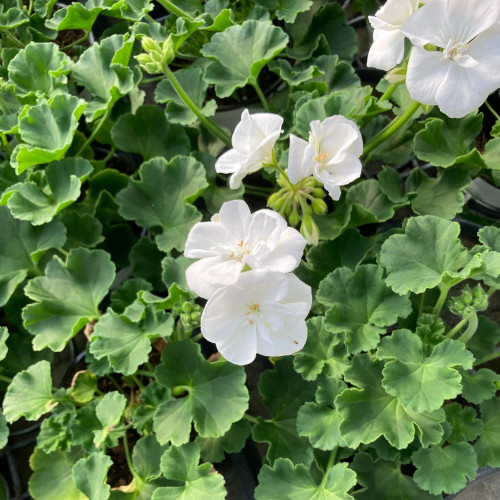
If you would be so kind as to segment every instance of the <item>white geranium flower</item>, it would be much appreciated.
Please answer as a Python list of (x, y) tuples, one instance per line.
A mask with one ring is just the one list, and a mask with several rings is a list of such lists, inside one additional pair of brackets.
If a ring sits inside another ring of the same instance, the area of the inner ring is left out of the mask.
[[(460, 118), (473, 111), (481, 105), (491, 92), (500, 87), (500, 34), (496, 29), (500, 14), (500, 2), (496, 0), (433, 0), (412, 15), (403, 25), (402, 30), (415, 46), (412, 50), (409, 61), (406, 82), (411, 98), (424, 104), (437, 105), (443, 113), (452, 118)], [(424, 48), (425, 44), (431, 44), (443, 50), (430, 51)]]
[(288, 167), (288, 175), (291, 182), (295, 184), (300, 180), (312, 175), (325, 186), (331, 197), (337, 201), (340, 197), (341, 191), (339, 187), (355, 180), (361, 175), (361, 163), (359, 159), (363, 150), (363, 146), (361, 134), (355, 123), (340, 115), (335, 115), (322, 121), (314, 120), (310, 125), (311, 130), (308, 142), (291, 134)]
[(242, 180), (246, 175), (257, 171), (265, 164), (271, 164), (273, 148), (282, 131), (283, 118), (279, 115), (268, 113), (258, 113), (250, 115), (246, 108), (241, 115), (241, 120), (236, 126), (232, 136), (232, 142), (233, 148), (220, 156), (215, 165), (216, 171), (220, 173), (231, 174), (230, 183), (231, 190), (239, 187)]
[(257, 353), (268, 356), (277, 356), (288, 355), (298, 351), (304, 346), (307, 336), (307, 330), (305, 319), (310, 309), (312, 300), (311, 289), (292, 274), (287, 274), (266, 270), (252, 270), (241, 274), (234, 284), (218, 289), (208, 300), (201, 318), (201, 331), (206, 339), (216, 344), (219, 351), (230, 362), (241, 365), (250, 363), (255, 357)]
[(235, 283), (245, 265), (253, 269), (269, 269), (286, 273), (292, 271), (299, 265), (306, 242), (297, 230), (287, 227), (286, 221), (276, 212), (265, 209), (257, 211), (252, 215), (246, 203), (239, 200), (223, 203), (219, 213), (214, 216), (211, 222), (196, 223), (189, 233), (185, 247), (184, 255), (189, 258), (201, 258), (186, 270), (187, 285), (199, 296), (208, 299), (219, 287)]
[(374, 29), (373, 38), (373, 43), (368, 53), (367, 66), (389, 71), (402, 61), (404, 54), (404, 46), (405, 34), (400, 30), (404, 23), (418, 8), (419, 4), (419, 0), (388, 0), (386, 4), (378, 10), (375, 16), (369, 16), (369, 21)]

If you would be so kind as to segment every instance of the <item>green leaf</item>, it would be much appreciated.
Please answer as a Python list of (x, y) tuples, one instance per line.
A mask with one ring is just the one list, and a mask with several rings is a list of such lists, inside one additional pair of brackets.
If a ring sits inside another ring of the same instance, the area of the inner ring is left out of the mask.
[(161, 469), (163, 474), (167, 479), (183, 483), (183, 485), (163, 487), (157, 488), (153, 494), (152, 500), (197, 500), (201, 498), (208, 498), (216, 500), (223, 500), (226, 496), (226, 490), (224, 486), (224, 479), (219, 473), (211, 474), (212, 466), (209, 462), (198, 466), (200, 458), (200, 449), (193, 443), (187, 443), (179, 447), (172, 446), (164, 453), (161, 459)]
[(269, 10), (275, 10), (275, 15), (279, 20), (283, 20), (288, 23), (293, 23), (300, 12), (306, 11), (313, 5), (313, 0), (256, 0), (256, 4), (260, 5)]
[(236, 88), (243, 87), (250, 83), (255, 83), (262, 68), (285, 48), (288, 42), (288, 37), (282, 29), (266, 21), (247, 20), (243, 24), (231, 26), (222, 32), (214, 34), (210, 42), (204, 45), (201, 52), (204, 56), (213, 59), (205, 69), (205, 82), (215, 84), (216, 95), (222, 98), (230, 96)]
[(7, 422), (4, 415), (2, 411), (0, 409), (0, 449), (2, 449), (7, 445), (9, 433), (9, 429), (7, 425)]
[(6, 9), (7, 6), (1, 5), (0, 8), (0, 28), (3, 29), (15, 28), (16, 27), (29, 22), (29, 17), (25, 11), (18, 8), (13, 7)]
[(172, 399), (170, 392), (166, 387), (162, 386), (156, 382), (150, 382), (141, 393), (140, 396), (142, 404), (137, 407), (133, 415), (133, 425), (140, 433), (153, 431), (153, 418), (159, 406), (165, 402)]
[(245, 375), (243, 368), (224, 361), (209, 363), (201, 356), (200, 347), (189, 341), (168, 343), (162, 353), (162, 362), (156, 369), (158, 382), (171, 389), (181, 386), (187, 392), (185, 396), (162, 404), (155, 415), (154, 427), (160, 445), (170, 441), (175, 445), (186, 443), (189, 439), (192, 422), (201, 437), (214, 437), (221, 436), (227, 432), (233, 423), (241, 419), (248, 406), (248, 391), (244, 385)]
[(474, 335), (467, 344), (468, 349), (472, 352), (476, 359), (480, 361), (494, 352), (496, 347), (500, 342), (500, 325), (496, 322), (491, 320), (483, 315), (478, 315), (478, 327)]
[(453, 430), (447, 438), (448, 443), (449, 442), (474, 441), (479, 435), (483, 429), (483, 425), (481, 420), (477, 418), (476, 411), (474, 408), (466, 406), (467, 407), (463, 407), (458, 403), (454, 402), (444, 406), (448, 424), (449, 422)]
[(134, 40), (126, 35), (113, 35), (104, 39), (99, 43), (95, 43), (86, 50), (72, 69), (72, 75), (78, 83), (88, 89), (94, 98), (88, 105), (85, 111), (85, 116), (89, 121), (93, 121), (104, 113), (108, 109), (121, 97), (129, 92), (134, 88), (136, 75), (139, 71), (134, 72), (129, 66), (129, 62)]
[(155, 157), (163, 157), (169, 160), (177, 155), (187, 155), (190, 151), (190, 141), (184, 130), (179, 126), (168, 123), (162, 110), (155, 106), (142, 106), (133, 114), (123, 114), (116, 122), (111, 130), (111, 136), (116, 146), (123, 151), (141, 154), (145, 161)]
[(480, 467), (500, 467), (500, 421), (498, 417), (500, 410), (500, 399), (494, 398), (484, 402), (480, 406), (481, 418), (483, 422), (483, 429), (481, 435), (474, 445), (477, 456), (478, 463)]
[(412, 454), (412, 460), (417, 469), (413, 477), (416, 483), (423, 489), (433, 494), (437, 495), (443, 492), (449, 494), (456, 493), (465, 487), (468, 479), (473, 480), (476, 475), (476, 471), (478, 466), (474, 449), (469, 443), (462, 442), (458, 443), (452, 443), (447, 446), (442, 448), (435, 446), (424, 449), (420, 449)]
[(335, 404), (342, 416), (343, 420), (340, 426), (341, 436), (350, 448), (357, 448), (360, 443), (370, 443), (383, 435), (392, 446), (398, 449), (404, 449), (412, 442), (415, 436), (415, 426), (418, 430), (419, 438), (423, 446), (440, 441), (443, 431), (440, 422), (445, 421), (445, 415), (442, 409), (431, 413), (427, 412), (417, 413), (405, 408), (398, 402), (397, 398), (386, 393), (382, 385), (382, 376), (383, 362), (372, 360), (368, 354), (361, 354), (354, 357), (350, 368), (345, 371), (344, 379), (356, 387), (344, 390), (335, 400)]
[(63, 246), (66, 238), (64, 226), (57, 220), (40, 227), (33, 227), (30, 223), (19, 221), (13, 218), (6, 207), (0, 207), (0, 231), (3, 237), (0, 253), (0, 306), (5, 305), (16, 288), (30, 273), (35, 274), (39, 273), (36, 265), (40, 258), (48, 249)]
[(379, 260), (389, 273), (386, 282), (396, 293), (405, 294), (409, 291), (416, 293), (421, 293), (425, 290), (436, 286), (449, 276), (454, 276), (458, 270), (464, 266), (467, 260), (467, 251), (458, 238), (460, 227), (457, 222), (451, 222), (432, 216), (411, 217), (406, 226), (405, 235), (394, 235), (387, 239), (382, 246)]
[(356, 472), (358, 483), (365, 487), (361, 490), (356, 491), (356, 499), (361, 500), (388, 499), (391, 497), (400, 500), (437, 500), (442, 498), (427, 493), (421, 490), (413, 480), (412, 478), (402, 473), (399, 464), (395, 462), (379, 459), (374, 461), (371, 456), (367, 453), (362, 452), (355, 455), (351, 468)]
[(62, 159), (71, 144), (78, 125), (78, 121), (86, 106), (85, 101), (63, 93), (34, 106), (26, 107), (21, 114), (19, 121), (19, 132), (24, 143), (19, 144), (15, 147), (11, 157), (11, 163), (18, 175), (32, 166)]
[(98, 448), (103, 443), (110, 432), (120, 420), (124, 409), (127, 403), (126, 399), (123, 395), (116, 391), (106, 393), (96, 406), (96, 415), (102, 427), (95, 431), (94, 439), (94, 443)]
[[(119, 213), (126, 219), (136, 221), (140, 226), (148, 228), (161, 228), (162, 232), (155, 238), (159, 249), (167, 253), (174, 248), (182, 251), (190, 228), (197, 222), (201, 221), (201, 215), (195, 207), (191, 204), (207, 185), (204, 168), (200, 163), (191, 158), (185, 157), (177, 157), (168, 162), (162, 158), (156, 158), (142, 165), (140, 169), (140, 181), (130, 181), (129, 186), (118, 194), (116, 199), (120, 206)], [(172, 186), (175, 186), (175, 192), (172, 192)]]
[(317, 245), (311, 247), (306, 256), (306, 260), (315, 273), (325, 277), (329, 273), (340, 267), (346, 267), (353, 271), (365, 258), (371, 246), (370, 240), (364, 237), (356, 230), (347, 230), (339, 237), (333, 241), (321, 242)]
[(386, 327), (395, 323), (399, 317), (404, 318), (411, 313), (411, 303), (408, 297), (400, 296), (393, 293), (383, 282), (383, 271), (381, 267), (374, 265), (360, 265), (354, 273), (349, 269), (344, 267), (336, 270), (330, 274), (321, 282), (317, 295), (317, 300), (329, 308), (326, 314), (325, 325), (328, 330), (337, 333), (346, 332), (346, 345), (351, 353), (356, 353), (363, 350), (367, 351), (376, 347), (381, 334), (385, 333)]
[(270, 62), (268, 66), (270, 70), (279, 75), (281, 79), (285, 81), (290, 86), (298, 86), (301, 84), (309, 81), (324, 74), (315, 64), (311, 64), (308, 62), (302, 62), (297, 65), (292, 66), (286, 59), (277, 59)]
[(76, 2), (56, 11), (50, 20), (49, 18), (45, 23), (48, 28), (59, 31), (72, 29), (73, 30), (83, 29), (87, 32), (91, 31), (93, 25), (99, 14), (103, 9), (97, 6), (93, 8), (88, 8), (93, 5), (97, 2), (88, 2), (88, 7)]
[(147, 280), (153, 285), (153, 289), (158, 292), (164, 291), (166, 288), (161, 278), (162, 272), (161, 262), (165, 254), (159, 251), (157, 246), (150, 238), (142, 238), (133, 246), (129, 256), (132, 267), (132, 276)]
[(322, 5), (318, 2), (314, 2), (312, 8), (306, 12), (298, 15), (294, 23), (286, 27), (292, 41), (291, 46), (287, 50), (287, 55), (293, 59), (304, 60), (310, 58), (313, 52), (317, 49), (321, 42), (326, 42), (332, 54), (336, 54), (342, 59), (351, 61), (357, 50), (357, 36), (355, 30), (347, 24), (347, 18), (346, 13), (340, 5), (335, 3), (330, 3)]
[(339, 427), (342, 418), (338, 410), (319, 405), (313, 402), (308, 402), (301, 407), (297, 415), (297, 428), (299, 435), (307, 437), (314, 448), (325, 450), (332, 450), (337, 447), (345, 447), (346, 443), (341, 437)]
[(16, 96), (23, 97), (35, 96), (36, 98), (43, 97), (49, 98), (59, 94), (67, 93), (67, 75), (72, 64), (71, 60), (67, 55), (60, 51), (57, 45), (53, 43), (34, 43), (32, 42), (23, 49), (19, 51), (15, 57), (10, 61), (8, 68), (8, 74), (10, 82), (14, 85), (14, 91)]
[(421, 339), (415, 334), (407, 330), (397, 330), (389, 337), (382, 339), (377, 351), (377, 358), (392, 360), (385, 364), (383, 371), (384, 378), (382, 384), (387, 393), (397, 397), (400, 403), (409, 409), (419, 412), (436, 410), (441, 407), (444, 401), (456, 397), (462, 390), (461, 382), (462, 376), (456, 368), (461, 367), (465, 369), (471, 369), (474, 359), (470, 351), (466, 350), (464, 343), (457, 340), (447, 339), (435, 346), (430, 354), (425, 352)]
[(45, 276), (33, 279), (28, 284), (25, 290), (25, 294), (37, 303), (26, 306), (23, 310), (23, 318), (25, 327), (34, 335), (33, 344), (35, 350), (40, 350), (48, 346), (54, 351), (61, 351), (69, 340), (87, 323), (100, 317), (99, 304), (107, 294), (115, 275), (115, 267), (107, 253), (101, 250), (89, 250), (80, 248), (71, 251), (65, 265), (57, 255), (47, 264)]
[[(189, 68), (175, 72), (175, 76), (186, 93), (201, 111), (203, 115), (209, 117), (215, 114), (217, 107), (215, 100), (206, 100), (206, 93), (208, 85), (202, 78), (203, 72), (201, 68)], [(176, 92), (168, 80), (164, 78), (156, 87), (154, 96), (157, 103), (166, 103), (165, 113), (170, 123), (185, 125), (194, 125), (198, 119)]]
[(110, 490), (109, 484), (106, 484), (107, 472), (113, 463), (110, 457), (100, 452), (90, 454), (87, 458), (82, 458), (76, 463), (72, 469), (72, 477), (77, 488), (86, 495), (89, 499), (96, 500), (106, 500), (109, 498)]
[(415, 213), (419, 215), (434, 215), (446, 219), (451, 219), (455, 217), (457, 213), (461, 212), (466, 199), (462, 191), (470, 184), (471, 180), (467, 171), (459, 168), (450, 169), (440, 172), (436, 178), (429, 177), (425, 172), (415, 167), (411, 172), (406, 182), (406, 193), (415, 196), (411, 201), (412, 208)]
[(127, 375), (134, 374), (140, 365), (148, 361), (148, 356), (151, 349), (151, 340), (160, 337), (167, 337), (171, 335), (174, 325), (173, 317), (163, 312), (156, 313), (153, 305), (143, 310), (140, 322), (135, 321), (124, 314), (119, 315), (110, 309), (95, 325), (90, 345), (90, 351), (98, 360), (106, 356), (115, 371)]
[(76, 373), (72, 383), (72, 388), (71, 395), (76, 402), (81, 403), (86, 403), (92, 400), (97, 387), (98, 380), (96, 376), (92, 372), (88, 371), (81, 371)]
[(272, 467), (264, 465), (259, 474), (258, 478), (259, 484), (255, 491), (255, 499), (260, 500), (294, 500), (298, 499), (305, 500), (355, 500), (347, 492), (356, 485), (356, 474), (349, 468), (347, 463), (338, 463), (328, 470), (324, 479), (319, 485), (312, 476), (307, 467), (302, 464), (294, 465), (290, 460), (279, 458)]
[(153, 433), (138, 440), (134, 447), (132, 454), (132, 461), (137, 472), (142, 479), (147, 482), (156, 479), (161, 475), (160, 464), (161, 457), (167, 448), (159, 444)]
[(27, 369), (16, 374), (7, 389), (3, 403), (3, 412), (7, 422), (11, 423), (23, 417), (29, 420), (36, 420), (52, 408), (54, 401), (52, 393), (52, 380), (49, 362), (43, 360), (34, 364)]
[[(393, 203), (400, 204), (407, 204), (407, 195), (403, 196), (401, 193), (402, 176), (393, 167), (383, 166), (381, 171), (378, 175), (379, 188), (388, 198)], [(411, 176), (415, 170), (421, 171), (418, 169), (413, 169), (410, 174)]]
[(7, 356), (8, 348), (6, 344), (9, 334), (7, 327), (2, 326), (1, 328), (0, 326), (0, 361), (1, 361)]
[(71, 452), (67, 453), (57, 451), (47, 454), (36, 447), (30, 458), (30, 466), (33, 472), (29, 480), (29, 490), (32, 497), (38, 500), (88, 500), (88, 497), (79, 490), (77, 488), (71, 474), (73, 465), (82, 457), (83, 451), (79, 448), (74, 448)]
[(94, 169), (89, 162), (82, 158), (67, 158), (57, 162), (52, 163), (46, 167), (45, 172), (46, 185), (43, 189), (32, 182), (26, 182), (17, 184), (10, 189), (12, 193), (8, 199), (7, 204), (13, 216), (22, 220), (28, 220), (34, 225), (44, 224), (51, 221), (57, 213), (78, 199), (82, 183)]
[(272, 464), (279, 457), (289, 458), (295, 463), (303, 463), (309, 466), (313, 459), (312, 449), (306, 438), (298, 436), (296, 425), (297, 412), (304, 402), (314, 400), (315, 385), (304, 380), (293, 368), (292, 361), (287, 357), (276, 360), (273, 370), (268, 370), (263, 373), (259, 382), (258, 387), (264, 403), (270, 410), (273, 418), (268, 420), (258, 417), (258, 423), (252, 427), (252, 435), (255, 441), (270, 443), (266, 459)]
[(71, 439), (70, 428), (76, 414), (74, 405), (70, 403), (61, 403), (54, 407), (51, 415), (43, 419), (37, 439), (37, 446), (46, 453), (51, 453), (57, 450), (65, 452), (69, 452), (71, 448), (74, 444)]
[(197, 436), (194, 442), (199, 446), (203, 461), (217, 463), (225, 459), (225, 452), (230, 453), (236, 453), (242, 450), (245, 444), (246, 440), (250, 434), (250, 421), (243, 419), (233, 424), (229, 430), (223, 436), (219, 437), (204, 438)]
[(103, 227), (100, 221), (94, 216), (90, 214), (82, 213), (76, 210), (66, 210), (59, 216), (67, 230), (67, 240), (65, 246), (66, 249), (76, 248), (81, 246), (89, 248), (93, 248), (104, 240), (103, 234)]
[(341, 336), (336, 336), (326, 328), (323, 317), (314, 317), (307, 321), (308, 334), (306, 343), (302, 350), (295, 354), (293, 360), (295, 370), (302, 375), (305, 380), (315, 380), (322, 372), (333, 376), (341, 376), (343, 372), (348, 365), (347, 356), (347, 350), (343, 349), (339, 344), (342, 340)]
[(471, 374), (464, 371), (462, 374), (462, 396), (468, 401), (476, 405), (495, 396), (497, 389), (496, 383), (500, 380), (500, 376), (491, 370), (484, 368), (478, 370)]
[(475, 164), (476, 158), (480, 156), (476, 149), (472, 149), (475, 144), (475, 140), (482, 128), (483, 115), (472, 113), (461, 119), (452, 119), (444, 116), (441, 118), (431, 118), (426, 121), (425, 128), (416, 134), (414, 149), (416, 155), (421, 160), (430, 162), (433, 166), (448, 167), (456, 164), (465, 163), (470, 163)]
[(137, 299), (138, 292), (143, 290), (147, 291), (151, 291), (153, 287), (148, 281), (140, 278), (133, 278), (125, 281), (113, 290), (110, 295), (111, 307), (115, 313), (120, 314), (131, 304)]

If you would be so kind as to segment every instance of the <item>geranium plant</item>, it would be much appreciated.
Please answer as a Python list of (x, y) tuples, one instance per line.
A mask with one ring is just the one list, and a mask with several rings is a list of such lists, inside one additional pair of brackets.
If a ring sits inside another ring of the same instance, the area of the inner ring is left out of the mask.
[[(7, 497), (25, 488), (34, 500), (213, 499), (252, 497), (258, 499), (436, 499), (461, 491), (481, 467), (500, 467), (498, 343), (500, 327), (490, 311), (500, 288), (500, 227), (497, 220), (466, 235), (464, 190), (481, 174), (500, 172), (500, 8), (496, 0), (388, 0), (382, 8), (371, 1), (283, 0), (128, 0), (56, 4), (53, 0), (7, 1), (0, 11), (0, 131), (2, 162), (0, 169), (0, 305), (3, 309), (0, 330), (0, 458), (12, 470), (11, 448), (22, 429), (35, 421), (36, 437), (29, 462), (30, 479), (24, 486), (2, 471)], [(237, 494), (226, 465), (239, 452), (254, 486)], [(375, 82), (364, 82), (365, 63), (380, 70)], [(364, 54), (354, 27), (374, 40)], [(234, 110), (231, 127), (224, 125), (228, 107)], [(74, 359), (61, 368), (59, 359), (72, 353)]]

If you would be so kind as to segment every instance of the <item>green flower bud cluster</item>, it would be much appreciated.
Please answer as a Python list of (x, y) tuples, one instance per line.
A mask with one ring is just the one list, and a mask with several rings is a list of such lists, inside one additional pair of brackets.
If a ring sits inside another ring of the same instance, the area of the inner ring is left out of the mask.
[(156, 41), (149, 37), (145, 36), (141, 40), (142, 47), (145, 52), (135, 57), (144, 71), (151, 74), (155, 74), (164, 73), (165, 69), (175, 57), (174, 43), (170, 36), (163, 42)]
[(178, 316), (183, 326), (185, 331), (191, 332), (196, 328), (200, 326), (201, 316), (203, 308), (197, 304), (196, 304), (191, 301), (186, 301), (181, 304), (174, 306), (172, 309), (172, 313), (176, 316)]
[(473, 289), (466, 285), (459, 296), (453, 297), (450, 301), (449, 310), (454, 314), (462, 317), (467, 318), (480, 311), (484, 311), (488, 306), (488, 296), (480, 285), (478, 285)]
[(310, 244), (317, 244), (319, 237), (319, 230), (313, 218), (313, 214), (322, 215), (326, 213), (328, 209), (327, 205), (323, 198), (327, 195), (316, 178), (310, 177), (303, 179), (293, 186), (285, 176), (281, 174), (277, 180), (278, 184), (281, 188), (278, 192), (274, 193), (269, 197), (267, 205), (288, 220), (292, 227), (300, 226), (300, 231)]

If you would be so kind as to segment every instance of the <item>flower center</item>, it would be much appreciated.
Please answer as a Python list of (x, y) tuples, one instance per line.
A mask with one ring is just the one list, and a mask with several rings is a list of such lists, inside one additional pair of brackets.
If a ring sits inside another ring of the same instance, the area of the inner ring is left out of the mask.
[(248, 317), (248, 321), (250, 325), (253, 325), (256, 319), (256, 317), (260, 311), (260, 307), (259, 304), (252, 304), (249, 308), (249, 310), (244, 314)]
[(461, 42), (455, 43), (450, 39), (447, 46), (444, 50), (443, 54), (442, 59), (447, 60), (456, 60), (461, 58), (466, 54), (469, 44)]
[(232, 249), (230, 253), (229, 258), (241, 262), (244, 256), (250, 253), (250, 251), (247, 246), (247, 244), (244, 240), (240, 240), (240, 242), (236, 244), (236, 248)]
[(315, 157), (315, 160), (323, 166), (325, 166), (326, 163), (328, 159), (328, 157), (327, 153), (323, 152), (319, 152)]

